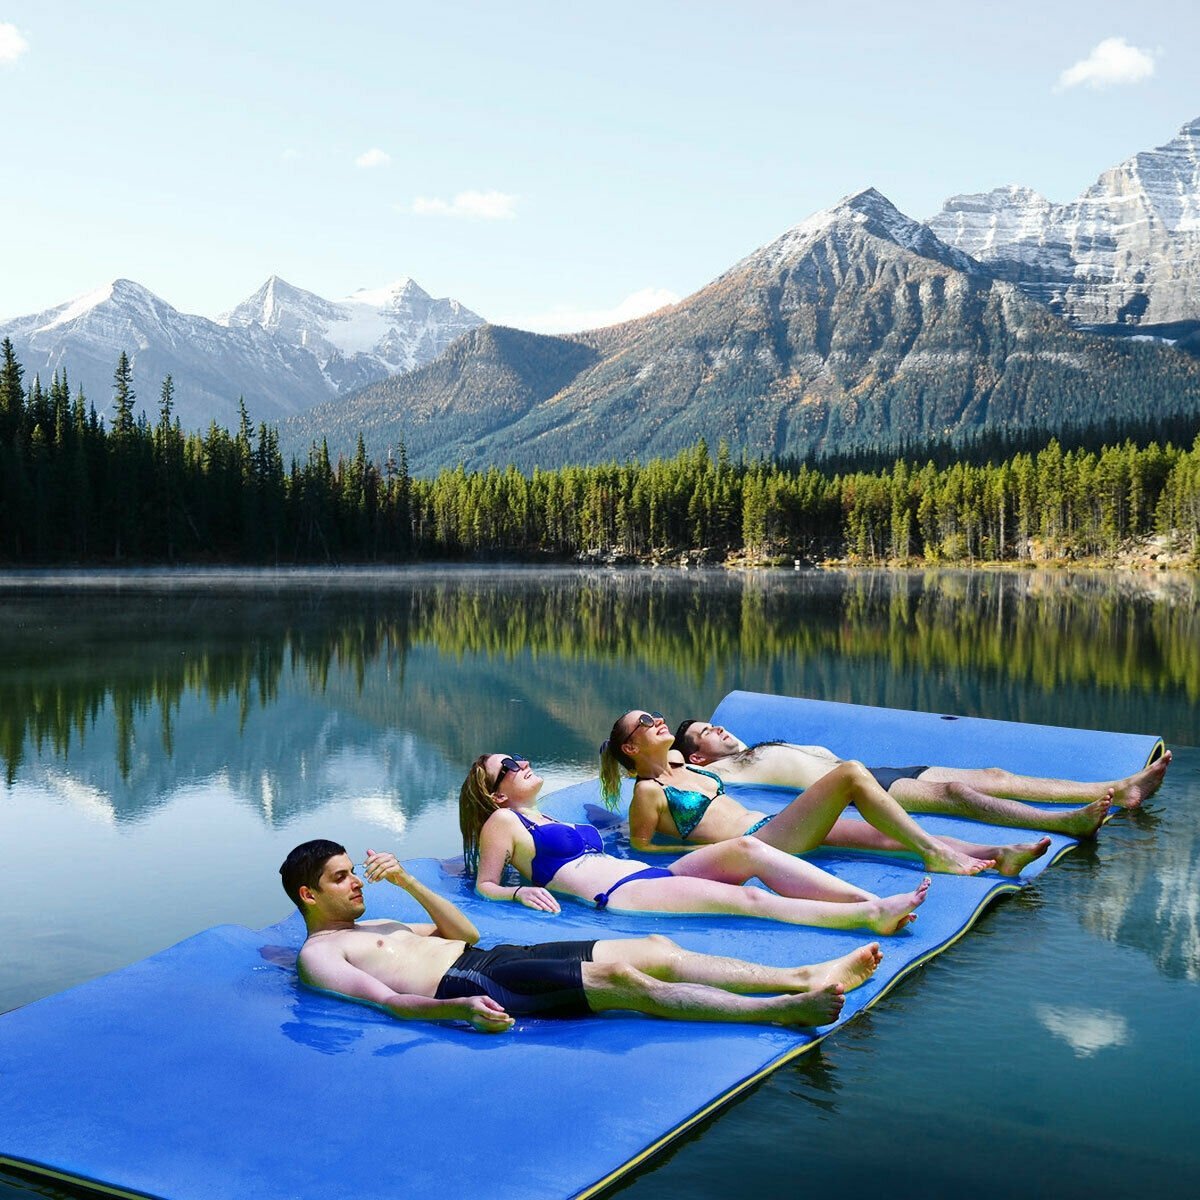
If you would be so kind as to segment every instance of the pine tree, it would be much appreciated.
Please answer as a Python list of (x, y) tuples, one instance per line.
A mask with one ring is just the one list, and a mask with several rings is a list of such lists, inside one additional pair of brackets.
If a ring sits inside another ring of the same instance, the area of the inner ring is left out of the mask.
[(134, 417), (135, 393), (132, 381), (132, 370), (126, 353), (122, 351), (115, 371), (113, 384), (114, 392), (113, 408), (114, 412), (113, 433), (120, 439), (126, 438), (133, 434), (135, 426)]

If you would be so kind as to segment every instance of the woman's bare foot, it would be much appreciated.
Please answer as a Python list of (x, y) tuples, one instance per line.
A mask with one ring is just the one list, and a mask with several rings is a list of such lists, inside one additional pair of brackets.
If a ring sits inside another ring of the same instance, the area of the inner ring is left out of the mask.
[(927, 875), (915, 891), (882, 898), (873, 903), (873, 914), (863, 923), (873, 931), (882, 935), (892, 935), (916, 919), (913, 911), (925, 901), (931, 881)]
[(1172, 752), (1167, 750), (1162, 757), (1139, 772), (1119, 782), (1114, 789), (1112, 803), (1122, 808), (1136, 808), (1157, 791), (1173, 757)]
[(995, 847), (995, 869), (1002, 875), (1010, 877), (1017, 876), (1028, 864), (1044, 855), (1052, 842), (1049, 837), (1044, 837), (1035, 843), (1021, 843)]
[(941, 842), (935, 842), (933, 848), (922, 856), (925, 868), (931, 872), (958, 875), (975, 875), (995, 865), (993, 860), (975, 858), (960, 852)]
[(832, 982), (817, 990), (797, 995), (778, 997), (773, 1005), (772, 1021), (782, 1024), (809, 1026), (826, 1025), (836, 1020), (845, 1003), (844, 990), (840, 983)]
[(1113, 803), (1113, 790), (1110, 788), (1105, 795), (1082, 807), (1057, 814), (1047, 814), (1048, 820), (1044, 828), (1050, 828), (1054, 831), (1082, 838), (1094, 837), (1105, 820)]

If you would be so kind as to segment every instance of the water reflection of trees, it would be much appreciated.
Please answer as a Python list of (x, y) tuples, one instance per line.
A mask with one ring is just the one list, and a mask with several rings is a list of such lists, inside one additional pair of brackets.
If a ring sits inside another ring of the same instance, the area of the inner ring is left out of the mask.
[[(950, 678), (961, 711), (988, 694), (1014, 719), (1055, 719), (1037, 711), (1037, 696), (1052, 704), (1069, 688), (1104, 694), (1116, 720), (1194, 742), (1190, 708), (1200, 697), (1200, 607), (1194, 578), (1038, 573), (849, 574), (845, 575), (562, 572), (468, 573), (376, 590), (295, 589), (264, 593), (152, 592), (141, 595), (16, 594), (6, 598), (0, 640), (0, 749), (10, 783), (29, 749), (62, 757), (105, 717), (112, 722), (116, 772), (125, 779), (133, 769), (135, 731), (155, 722), (165, 757), (176, 754), (181, 708), (189, 695), (238, 712), (230, 737), (242, 735), (249, 712), (277, 705), (285, 673), (319, 697), (336, 690), (339, 705), (378, 725), (404, 709), (419, 731), (447, 725), (477, 737), (481, 722), (464, 719), (456, 689), (440, 686), (446, 672), (520, 660), (536, 664), (527, 692), (552, 708), (559, 688), (563, 722), (580, 702), (579, 666), (660, 678), (664, 702), (695, 709), (689, 698), (706, 689), (766, 678), (764, 686), (870, 703), (947, 709), (946, 697), (911, 692)], [(407, 678), (414, 648), (430, 651), (419, 679)]]

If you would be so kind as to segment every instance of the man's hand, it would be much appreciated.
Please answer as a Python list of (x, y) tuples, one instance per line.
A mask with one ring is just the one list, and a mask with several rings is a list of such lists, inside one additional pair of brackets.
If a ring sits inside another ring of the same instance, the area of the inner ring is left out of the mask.
[(497, 1001), (485, 995), (463, 999), (461, 1018), (468, 1021), (476, 1031), (487, 1033), (507, 1032), (514, 1025), (514, 1020)]
[(516, 901), (530, 908), (556, 914), (561, 911), (560, 904), (551, 892), (544, 888), (523, 885), (514, 897)]
[(368, 881), (374, 883), (385, 879), (401, 887), (407, 887), (414, 882), (413, 877), (406, 871), (393, 854), (386, 852), (378, 852), (368, 849), (364, 865), (364, 873)]

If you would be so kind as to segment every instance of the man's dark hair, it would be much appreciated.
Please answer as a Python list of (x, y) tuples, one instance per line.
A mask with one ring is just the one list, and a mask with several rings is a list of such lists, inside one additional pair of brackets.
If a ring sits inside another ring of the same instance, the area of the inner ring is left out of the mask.
[(315, 839), (295, 847), (289, 854), (279, 869), (283, 888), (297, 908), (301, 908), (299, 890), (303, 885), (313, 889), (317, 887), (326, 863), (332, 857), (346, 853), (345, 848), (336, 842), (324, 839)]
[(689, 729), (700, 721), (696, 718), (687, 718), (676, 728), (672, 749), (679, 751), (686, 760), (696, 749), (698, 738), (693, 734), (689, 734)]

